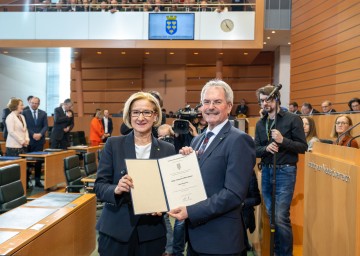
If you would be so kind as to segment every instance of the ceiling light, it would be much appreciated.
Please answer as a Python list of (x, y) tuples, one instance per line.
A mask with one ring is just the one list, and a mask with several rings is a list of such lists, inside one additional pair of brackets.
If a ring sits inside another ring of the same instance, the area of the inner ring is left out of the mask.
[(170, 55), (174, 55), (176, 53), (172, 52), (169, 52)]
[(270, 37), (267, 37), (267, 39), (270, 39)]
[(221, 52), (220, 51), (219, 55), (223, 55), (225, 53)]
[(200, 54), (197, 52), (192, 53), (195, 55), (196, 55)]
[(2, 52), (5, 54), (8, 54), (8, 52), (6, 51)]
[(145, 52), (146, 55), (149, 55), (151, 53), (149, 52)]
[(265, 42), (262, 44), (266, 45), (268, 43)]
[(79, 52), (74, 52), (74, 54), (79, 54)]
[(273, 34), (274, 34), (277, 32), (275, 31), (270, 32)]
[(288, 45), (291, 45), (291, 42), (288, 42)]
[(124, 51), (120, 53), (123, 55), (125, 55), (127, 53)]
[(98, 51), (97, 54), (100, 55), (103, 53), (100, 51)]
[(244, 55), (248, 55), (248, 53), (246, 52), (244, 52)]

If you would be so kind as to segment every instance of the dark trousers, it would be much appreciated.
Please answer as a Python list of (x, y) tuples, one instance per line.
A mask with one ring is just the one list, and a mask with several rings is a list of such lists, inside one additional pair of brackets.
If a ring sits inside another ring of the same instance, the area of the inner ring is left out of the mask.
[(138, 236), (136, 228), (128, 242), (121, 242), (103, 233), (99, 233), (98, 244), (98, 251), (100, 256), (120, 256), (118, 255), (125, 256), (161, 256), (165, 249), (166, 241), (166, 236), (156, 239), (148, 241), (142, 242), (138, 241)]
[(62, 149), (66, 150), (70, 145), (68, 138), (68, 136), (64, 136), (61, 140), (51, 139), (51, 146), (49, 147), (56, 149)]
[[(35, 180), (36, 182), (40, 181), (41, 176), (41, 172), (42, 166), (43, 161), (36, 161), (34, 165), (35, 173)], [(28, 152), (34, 152), (43, 151), (43, 142), (35, 142), (30, 144), (28, 148)]]

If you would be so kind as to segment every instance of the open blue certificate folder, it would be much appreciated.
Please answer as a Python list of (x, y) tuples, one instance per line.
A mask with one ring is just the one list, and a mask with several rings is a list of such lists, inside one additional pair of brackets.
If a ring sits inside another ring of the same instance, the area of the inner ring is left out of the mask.
[(180, 154), (156, 160), (152, 159), (126, 159), (127, 171), (129, 176), (133, 179), (134, 187), (131, 191), (131, 195), (135, 214), (144, 214), (158, 212), (165, 212), (180, 206), (188, 206), (204, 200), (207, 198), (197, 158), (195, 152), (186, 156)]

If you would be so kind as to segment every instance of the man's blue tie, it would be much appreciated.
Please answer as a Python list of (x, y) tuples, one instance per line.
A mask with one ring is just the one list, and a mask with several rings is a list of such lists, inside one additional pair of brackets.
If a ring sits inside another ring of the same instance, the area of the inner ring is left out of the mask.
[(33, 116), (35, 125), (37, 125), (36, 111), (34, 109)]
[(209, 132), (207, 133), (202, 145), (201, 146), (198, 152), (198, 157), (200, 157), (204, 152), (211, 136), (215, 135), (214, 134), (213, 132)]

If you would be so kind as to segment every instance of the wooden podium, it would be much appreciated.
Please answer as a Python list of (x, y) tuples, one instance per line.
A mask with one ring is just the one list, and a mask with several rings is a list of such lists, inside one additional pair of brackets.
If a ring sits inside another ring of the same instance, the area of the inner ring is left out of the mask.
[(360, 255), (360, 150), (351, 148), (328, 144), (316, 143), (315, 142), (312, 153), (306, 153), (305, 160), (304, 221), (304, 229), (303, 252), (303, 256)]

